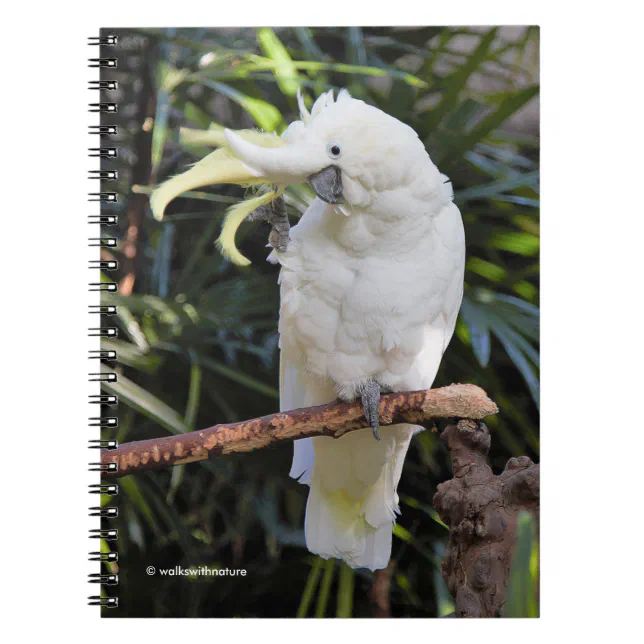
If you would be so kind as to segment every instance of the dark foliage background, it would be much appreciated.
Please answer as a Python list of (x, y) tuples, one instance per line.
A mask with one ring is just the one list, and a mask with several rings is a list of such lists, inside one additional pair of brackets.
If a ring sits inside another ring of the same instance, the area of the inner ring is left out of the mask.
[[(103, 348), (117, 350), (119, 363), (105, 363), (102, 369), (119, 371), (118, 383), (103, 386), (119, 397), (117, 430), (104, 430), (104, 438), (132, 441), (258, 416), (278, 410), (277, 268), (265, 262), (267, 230), (259, 224), (244, 224), (237, 241), (253, 264), (244, 270), (222, 259), (214, 245), (226, 207), (244, 195), (239, 187), (217, 186), (187, 195), (171, 203), (163, 222), (152, 219), (147, 197), (155, 185), (208, 153), (179, 143), (178, 127), (255, 127), (280, 131), (297, 116), (295, 92), (299, 85), (310, 100), (326, 89), (343, 87), (415, 128), (439, 168), (450, 176), (466, 227), (467, 246), (466, 291), (458, 326), (434, 385), (469, 381), (484, 387), (501, 408), (500, 416), (489, 419), (494, 439), (490, 462), (497, 471), (510, 456), (526, 454), (536, 460), (538, 451), (538, 29), (531, 27), (495, 28), (426, 28), (232, 29), (103, 30), (119, 36), (119, 47), (101, 52), (118, 58), (118, 68), (102, 75), (119, 81), (119, 91), (103, 93), (102, 100), (119, 102), (119, 113), (103, 115), (103, 124), (118, 124), (118, 159), (104, 161), (101, 169), (117, 169), (118, 179), (101, 187), (118, 192), (118, 203), (103, 205), (103, 214), (119, 214), (118, 226), (103, 229), (103, 234), (118, 237), (118, 246), (101, 252), (119, 261), (119, 269), (101, 277), (119, 284), (119, 294), (105, 294), (103, 303), (118, 304), (118, 339), (103, 340)], [(119, 528), (119, 564), (109, 567), (120, 574), (119, 608), (104, 611), (104, 616), (372, 616), (368, 595), (373, 575), (307, 553), (302, 530), (307, 488), (288, 478), (290, 446), (120, 479), (121, 493), (115, 500), (121, 514), (109, 526)], [(402, 514), (394, 532), (391, 598), (393, 616), (437, 616), (451, 612), (452, 602), (441, 579), (439, 566), (447, 532), (430, 504), (438, 483), (451, 477), (446, 452), (435, 433), (423, 432), (413, 440), (399, 488)], [(145, 570), (177, 567), (246, 568), (247, 577), (150, 577)], [(309, 188), (290, 187), (286, 195), (293, 223), (312, 198)]]

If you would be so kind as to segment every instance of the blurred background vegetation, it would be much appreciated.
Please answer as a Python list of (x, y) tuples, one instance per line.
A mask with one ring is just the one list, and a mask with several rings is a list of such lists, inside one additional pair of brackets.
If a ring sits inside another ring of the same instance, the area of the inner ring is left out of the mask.
[[(118, 101), (119, 113), (102, 115), (102, 123), (119, 125), (119, 134), (102, 145), (118, 145), (119, 158), (102, 161), (102, 169), (118, 169), (118, 180), (101, 186), (118, 192), (117, 204), (103, 204), (102, 214), (119, 214), (118, 226), (102, 229), (102, 235), (118, 237), (117, 248), (101, 250), (104, 257), (118, 259), (119, 269), (102, 275), (103, 280), (120, 284), (118, 294), (104, 294), (103, 303), (118, 305), (118, 338), (103, 340), (103, 348), (117, 350), (119, 363), (104, 363), (104, 371), (118, 370), (119, 381), (103, 388), (119, 396), (118, 428), (103, 433), (122, 442), (157, 437), (278, 411), (277, 267), (265, 262), (268, 229), (258, 223), (244, 223), (237, 238), (241, 251), (254, 262), (244, 270), (223, 259), (214, 246), (225, 209), (244, 195), (239, 187), (218, 186), (187, 194), (171, 203), (161, 223), (152, 218), (147, 199), (154, 186), (209, 152), (180, 143), (179, 127), (255, 127), (279, 132), (297, 117), (296, 88), (301, 87), (309, 104), (321, 91), (344, 88), (415, 128), (440, 170), (450, 176), (465, 225), (467, 244), (465, 296), (458, 325), (434, 386), (470, 381), (484, 388), (499, 405), (501, 414), (488, 420), (494, 437), (490, 463), (497, 472), (511, 455), (538, 458), (539, 221), (538, 28), (334, 28), (102, 30), (119, 35), (119, 46), (102, 53), (118, 56), (118, 68), (102, 75), (119, 81), (119, 90), (102, 94), (102, 101)], [(104, 611), (105, 616), (369, 616), (375, 613), (369, 598), (373, 575), (310, 555), (304, 547), (303, 522), (307, 488), (289, 478), (291, 446), (120, 479), (119, 517), (109, 525), (118, 528), (119, 574), (119, 608)], [(422, 432), (412, 443), (399, 487), (402, 514), (395, 529), (390, 595), (392, 616), (441, 616), (452, 611), (452, 601), (440, 577), (440, 563), (448, 532), (430, 505), (438, 483), (451, 477), (448, 456), (436, 433)], [(209, 566), (247, 569), (247, 578), (147, 577), (148, 565), (160, 568)], [(293, 225), (313, 198), (308, 186), (290, 187), (285, 196)]]

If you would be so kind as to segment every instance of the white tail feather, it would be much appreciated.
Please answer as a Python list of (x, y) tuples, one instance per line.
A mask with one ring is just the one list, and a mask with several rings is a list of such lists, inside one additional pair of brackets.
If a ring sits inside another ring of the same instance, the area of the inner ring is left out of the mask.
[[(305, 532), (308, 549), (324, 558), (340, 558), (353, 568), (381, 569), (387, 567), (391, 554), (393, 522), (399, 510), (396, 490), (411, 437), (423, 428), (413, 425), (402, 424), (380, 428), (381, 441), (376, 441), (370, 428), (351, 432), (340, 438), (318, 437), (294, 441), (294, 455), (290, 476), (310, 486), (306, 511)], [(305, 380), (293, 362), (286, 359), (282, 352), (280, 376), (280, 407), (282, 411), (308, 406), (327, 403), (335, 398), (334, 388)]]
[(353, 568), (381, 569), (387, 566), (391, 555), (393, 521), (398, 511), (398, 501), (396, 490), (405, 457), (412, 435), (421, 428), (407, 424), (380, 428), (381, 441), (376, 441), (368, 428), (350, 433), (339, 439), (320, 437), (310, 439), (314, 450), (313, 472), (308, 474), (307, 481), (311, 487), (307, 504), (305, 530), (308, 549), (326, 559), (333, 557), (342, 559)]

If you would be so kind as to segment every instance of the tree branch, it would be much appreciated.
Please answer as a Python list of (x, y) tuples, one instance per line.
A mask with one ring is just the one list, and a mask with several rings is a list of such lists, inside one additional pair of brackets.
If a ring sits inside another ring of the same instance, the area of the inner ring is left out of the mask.
[[(361, 404), (357, 402), (348, 403), (334, 402), (329, 404), (283, 412), (232, 424), (222, 424), (206, 429), (178, 435), (123, 444), (114, 450), (101, 451), (101, 464), (118, 463), (118, 472), (103, 472), (103, 476), (113, 478), (135, 473), (204, 460), (217, 455), (252, 451), (282, 442), (316, 436), (327, 436), (338, 438), (348, 432), (363, 428), (366, 424)], [(468, 384), (454, 384), (443, 388), (412, 392), (401, 392), (382, 395), (380, 403), (380, 424), (384, 426), (402, 423), (425, 425), (435, 418), (454, 418), (481, 419), (498, 412), (498, 408), (481, 388)]]

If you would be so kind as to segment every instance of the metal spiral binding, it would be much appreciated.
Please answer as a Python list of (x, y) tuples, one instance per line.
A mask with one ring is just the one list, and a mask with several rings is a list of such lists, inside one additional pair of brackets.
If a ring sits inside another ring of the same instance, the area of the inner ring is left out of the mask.
[(113, 541), (117, 540), (118, 536), (118, 529), (89, 529), (90, 538), (99, 539), (103, 539), (107, 541)]
[(103, 282), (99, 283), (90, 283), (89, 286), (90, 286), (89, 291), (110, 292), (117, 292), (118, 286), (114, 283), (110, 283)]
[(88, 215), (88, 223), (109, 226), (115, 225), (118, 223), (118, 219), (116, 215)]
[(87, 599), (89, 599), (88, 605), (92, 606), (111, 607), (118, 607), (118, 597), (113, 597), (91, 596)]
[(89, 471), (107, 472), (114, 473), (118, 472), (118, 463), (113, 462), (111, 463), (90, 463)]
[(100, 552), (89, 552), (89, 560), (92, 561), (109, 562), (114, 563), (118, 562), (118, 552), (110, 552), (106, 553)]
[(111, 68), (113, 69), (117, 67), (117, 58), (90, 58), (88, 66), (92, 68)]
[(113, 382), (111, 383), (117, 382), (117, 376), (115, 373), (107, 372), (102, 372), (98, 373), (92, 373), (88, 374), (90, 382)]
[(114, 90), (118, 89), (118, 82), (113, 80), (108, 80), (104, 81), (100, 80), (98, 81), (89, 81), (89, 89), (96, 90)]
[[(113, 350), (91, 350), (89, 353), (89, 358), (94, 359), (111, 360), (113, 361), (117, 359), (117, 353)], [(90, 331), (101, 331), (98, 333), (90, 333), (91, 336), (110, 337), (116, 337), (115, 328), (100, 328), (98, 329), (90, 329)]]
[(91, 157), (110, 158), (115, 158), (118, 156), (118, 152), (117, 148), (109, 147), (102, 147), (100, 148), (89, 148), (89, 155), (87, 155)]
[(112, 102), (107, 102), (103, 103), (93, 103), (89, 105), (89, 112), (110, 113), (115, 113), (118, 111), (118, 107), (116, 103)]
[(89, 264), (89, 268), (93, 268), (108, 271), (116, 270), (118, 267), (118, 262), (115, 260), (90, 260)]
[(116, 247), (117, 243), (116, 238), (104, 238), (90, 238), (88, 241), (90, 242), (89, 246), (113, 247)]
[(113, 171), (89, 170), (90, 177), (89, 178), (97, 180), (113, 181), (118, 179), (118, 175), (117, 171)]
[(118, 129), (116, 125), (93, 125), (88, 127), (91, 134), (104, 135), (117, 135)]
[(113, 484), (93, 484), (89, 486), (89, 492), (92, 494), (98, 494), (111, 496), (115, 496), (119, 494), (119, 485), (111, 483)]
[(112, 507), (105, 508), (98, 506), (89, 508), (90, 513), (89, 516), (97, 516), (103, 518), (114, 518), (118, 516), (118, 508)]
[(113, 305), (89, 305), (89, 312), (93, 314), (108, 315), (108, 316), (117, 314), (117, 307)]
[[(100, 562), (101, 572), (88, 575), (88, 582), (105, 586), (117, 586), (119, 579), (117, 572), (118, 553), (110, 547), (107, 552), (89, 552), (89, 560)], [(118, 113), (118, 105), (109, 93), (118, 89), (118, 81), (111, 79), (102, 79), (89, 82), (89, 89), (104, 92), (99, 99), (88, 104), (88, 111), (103, 118)], [(89, 132), (98, 136), (101, 142), (88, 150), (88, 157), (102, 159), (114, 159), (118, 157), (118, 150), (109, 139), (118, 135), (118, 125), (102, 123), (95, 125), (89, 125)], [(119, 42), (116, 35), (108, 34), (88, 39), (88, 45), (101, 47), (99, 56), (88, 59), (89, 67), (101, 69), (101, 76), (107, 71), (116, 69), (118, 65), (117, 57), (106, 54), (102, 47), (113, 47)], [(102, 304), (89, 306), (89, 314), (100, 316), (101, 322), (88, 328), (89, 337), (114, 338), (118, 336), (118, 327), (102, 324), (103, 316), (117, 315), (117, 306)], [(93, 275), (97, 275), (96, 268), (101, 275), (117, 270), (119, 265), (117, 260), (103, 256), (89, 261), (89, 269)], [(111, 431), (118, 426), (118, 417), (101, 415), (88, 418), (88, 426)], [(88, 516), (100, 518), (101, 522), (115, 519), (119, 515), (117, 507), (91, 506)], [(89, 215), (87, 220), (89, 225), (114, 226), (118, 224), (118, 214), (101, 213)], [(103, 191), (88, 193), (88, 201), (104, 204), (114, 204), (118, 202), (117, 191)], [(118, 396), (101, 392), (89, 396), (88, 404), (115, 407), (118, 403)], [(100, 168), (89, 170), (89, 178), (103, 182), (118, 180), (118, 170)], [(113, 542), (118, 540), (118, 530), (102, 526), (98, 529), (90, 530), (90, 538)], [(88, 239), (88, 246), (102, 249), (116, 248), (117, 243), (116, 237), (99, 235)], [(114, 483), (102, 483), (89, 485), (89, 493), (111, 496), (119, 495), (119, 487)], [(98, 438), (88, 440), (88, 450), (114, 450), (119, 446), (115, 439)], [(117, 360), (117, 353), (113, 349), (89, 350), (89, 360), (99, 360), (101, 364)], [(89, 382), (114, 383), (118, 380), (117, 374), (110, 370), (101, 368), (100, 372), (88, 373)], [(93, 595), (87, 598), (89, 605), (111, 608), (118, 606), (118, 598), (113, 596)], [(102, 281), (91, 281), (89, 285), (89, 292), (114, 293), (119, 289), (115, 282)], [(89, 471), (102, 473), (118, 471), (118, 463), (89, 462)]]
[(99, 417), (95, 417), (89, 418), (89, 427), (101, 427), (116, 428), (118, 425), (118, 421), (117, 417), (105, 417), (101, 416)]
[[(118, 329), (115, 327), (100, 327), (96, 328), (89, 328), (88, 337), (110, 337), (115, 338), (118, 334)], [(116, 352), (114, 351), (91, 350), (89, 353), (89, 359), (96, 359), (115, 360), (117, 359)]]
[(99, 583), (103, 585), (118, 585), (118, 575), (109, 574), (107, 575), (102, 575), (99, 573), (92, 574), (88, 575), (90, 583)]
[(114, 440), (101, 440), (93, 439), (88, 441), (89, 445), (87, 446), (91, 449), (98, 449), (113, 450), (118, 448), (118, 441)]
[(88, 196), (91, 197), (88, 201), (92, 201), (109, 202), (113, 203), (117, 202), (117, 193), (113, 192), (100, 192), (98, 193), (88, 193)]
[(118, 41), (118, 37), (115, 35), (105, 35), (107, 36), (88, 37), (88, 45), (116, 45)]
[(114, 395), (102, 394), (98, 395), (89, 395), (89, 404), (98, 404), (110, 406), (118, 405), (118, 397)]

